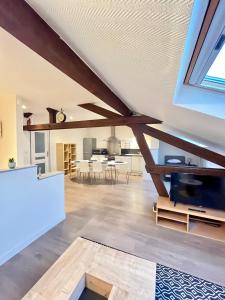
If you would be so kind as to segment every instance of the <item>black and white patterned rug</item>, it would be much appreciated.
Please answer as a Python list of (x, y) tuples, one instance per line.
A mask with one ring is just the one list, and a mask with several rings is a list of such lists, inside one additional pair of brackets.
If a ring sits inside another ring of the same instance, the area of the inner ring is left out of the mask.
[(163, 265), (157, 264), (156, 275), (156, 300), (225, 300), (225, 287), (218, 285), (183, 272), (167, 267)]
[[(219, 285), (194, 276), (160, 264), (156, 264), (156, 300), (225, 300), (225, 287)], [(83, 238), (99, 244), (132, 255), (135, 255), (111, 246), (102, 243), (86, 237), (80, 236)], [(139, 258), (145, 259), (141, 257)]]

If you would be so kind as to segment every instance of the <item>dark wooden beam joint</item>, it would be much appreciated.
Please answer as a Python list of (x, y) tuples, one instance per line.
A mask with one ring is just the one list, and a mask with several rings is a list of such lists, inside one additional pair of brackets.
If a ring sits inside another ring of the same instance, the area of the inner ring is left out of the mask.
[(165, 132), (150, 126), (140, 124), (140, 126), (143, 132), (144, 133), (162, 141), (173, 146), (181, 149), (185, 151), (193, 154), (208, 161), (212, 162), (219, 165), (223, 167), (225, 167), (225, 156), (210, 150), (206, 148), (201, 147), (197, 145), (180, 138), (177, 137)]
[(49, 123), (56, 123), (56, 116), (59, 111), (52, 108), (49, 108), (49, 107), (45, 109), (48, 111), (49, 115)]
[[(158, 129), (142, 124), (138, 126), (141, 127), (141, 131), (145, 134), (149, 135), (166, 143), (178, 148), (209, 161), (222, 166), (225, 167), (225, 156), (210, 150), (206, 148), (204, 148), (180, 138), (177, 137)], [(110, 110), (103, 109), (99, 109), (99, 107), (93, 104), (89, 104), (89, 108), (88, 106), (84, 107), (84, 108), (95, 112), (106, 117), (110, 117), (110, 113), (115, 114), (115, 113), (108, 111)], [(118, 114), (115, 115), (119, 116)]]
[[(217, 164), (225, 167), (225, 157), (222, 155), (215, 152), (199, 146), (167, 133), (155, 128), (146, 125), (140, 124), (139, 127), (139, 131), (142, 135), (144, 133), (162, 141), (176, 147), (186, 151), (200, 157)], [(100, 108), (97, 106), (90, 103), (86, 105), (79, 105), (86, 109), (94, 112), (106, 117), (112, 117), (116, 114), (105, 109)], [(157, 173), (154, 167), (154, 162), (148, 164), (148, 154), (145, 160), (147, 170), (150, 173), (155, 175), (154, 177), (158, 176), (155, 180), (159, 180), (159, 176), (161, 174), (157, 169)], [(197, 170), (191, 170), (199, 174)], [(143, 156), (144, 147), (142, 150), (142, 154)], [(211, 171), (210, 170), (211, 174), (215, 171)], [(141, 138), (144, 144), (143, 138)], [(129, 124), (128, 126), (132, 128)], [(115, 115), (120, 116), (118, 114), (117, 114)], [(169, 173), (167, 169), (167, 173)], [(140, 144), (139, 147), (140, 149)]]
[[(155, 166), (155, 163), (152, 155), (145, 138), (141, 129), (139, 126), (140, 125), (133, 125), (131, 126), (134, 136), (135, 136), (140, 149), (142, 155), (145, 161), (147, 169), (148, 168), (149, 169), (153, 166)], [(150, 172), (153, 181), (157, 191), (160, 196), (164, 196), (167, 197), (169, 196), (164, 184), (160, 177), (160, 175), (156, 174), (154, 174)]]
[(24, 118), (28, 119), (29, 118), (34, 114), (30, 112), (26, 112), (23, 114)]

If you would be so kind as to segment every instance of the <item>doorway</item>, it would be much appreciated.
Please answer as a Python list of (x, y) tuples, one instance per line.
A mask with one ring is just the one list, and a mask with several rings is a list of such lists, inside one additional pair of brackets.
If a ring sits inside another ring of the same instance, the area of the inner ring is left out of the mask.
[(38, 169), (38, 173), (44, 174), (45, 173), (49, 171), (49, 140), (50, 142), (49, 136), (49, 132), (47, 131), (36, 131), (31, 133), (31, 162), (33, 165), (37, 165)]

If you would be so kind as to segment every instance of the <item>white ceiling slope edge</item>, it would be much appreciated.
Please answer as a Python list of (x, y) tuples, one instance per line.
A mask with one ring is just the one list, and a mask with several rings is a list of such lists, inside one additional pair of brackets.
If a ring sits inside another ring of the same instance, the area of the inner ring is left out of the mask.
[(74, 118), (78, 116), (81, 110), (83, 113), (83, 109), (78, 110), (77, 104), (88, 102), (100, 103), (101, 101), (96, 97), (71, 79), (33, 51), (20, 42), (15, 38), (0, 27), (0, 64), (1, 68), (0, 77), (0, 91), (3, 95), (7, 93), (16, 95), (21, 99), (21, 103), (25, 105), (28, 111), (30, 111), (36, 115), (45, 115), (47, 120), (48, 115), (45, 107), (51, 107), (57, 109), (62, 108), (71, 115), (75, 114)]
[(94, 0), (26, 0), (39, 14), (81, 57), (112, 89), (117, 95), (135, 110), (163, 120), (165, 124), (218, 144), (225, 145), (224, 136), (224, 121), (206, 115), (173, 105), (173, 97), (182, 54), (191, 13), (193, 0), (122, 0)]

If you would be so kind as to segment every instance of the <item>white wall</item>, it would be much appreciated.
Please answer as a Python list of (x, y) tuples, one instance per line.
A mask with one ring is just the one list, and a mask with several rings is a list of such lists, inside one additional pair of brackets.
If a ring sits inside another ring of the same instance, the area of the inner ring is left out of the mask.
[(92, 138), (96, 138), (97, 140), (96, 147), (99, 148), (107, 148), (107, 139), (111, 136), (110, 127), (99, 127), (97, 128), (91, 128), (87, 129), (87, 137)]
[[(111, 135), (111, 128), (109, 127), (100, 127), (98, 128), (89, 128), (87, 131), (88, 137), (97, 139), (97, 148), (107, 148), (107, 140)], [(131, 129), (126, 126), (117, 126), (115, 130), (116, 137), (121, 140), (122, 145), (124, 145), (130, 143), (134, 137), (134, 136)], [(128, 145), (127, 148), (129, 148)]]
[(202, 159), (194, 155), (180, 149), (165, 143), (160, 141), (159, 144), (159, 164), (164, 164), (164, 159), (165, 155), (178, 155), (185, 156), (187, 163), (187, 158), (191, 158), (191, 163), (194, 164), (199, 165), (197, 166), (202, 166)]
[[(89, 128), (87, 131), (88, 137), (97, 139), (97, 148), (107, 148), (107, 140), (111, 135), (111, 128), (109, 127), (100, 127), (98, 128)], [(131, 129), (129, 127), (125, 126), (117, 126), (115, 130), (116, 137), (121, 140), (121, 143), (124, 144), (127, 142), (128, 145), (128, 142), (132, 144), (131, 142), (134, 137), (134, 136)]]
[[(121, 140), (121, 144), (122, 148), (126, 148), (137, 149), (139, 148), (137, 144), (136, 140), (132, 131), (129, 127), (125, 126), (117, 126), (115, 132), (117, 138)], [(95, 138), (97, 138), (97, 148), (107, 148), (107, 140), (111, 135), (111, 131), (110, 127), (104, 127), (100, 128), (89, 128), (87, 131), (88, 137)], [(149, 146), (151, 148), (157, 149), (159, 146), (159, 141), (156, 139), (149, 137), (151, 136), (146, 136), (146, 139)]]
[(61, 173), (54, 176), (39, 180), (37, 178), (37, 171), (36, 167), (31, 167), (27, 168), (11, 170), (0, 172), (0, 189), (1, 193), (0, 204), (0, 235), (1, 239), (0, 246), (0, 265), (5, 262), (50, 229), (60, 222), (65, 218), (64, 205), (64, 175)]

